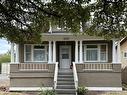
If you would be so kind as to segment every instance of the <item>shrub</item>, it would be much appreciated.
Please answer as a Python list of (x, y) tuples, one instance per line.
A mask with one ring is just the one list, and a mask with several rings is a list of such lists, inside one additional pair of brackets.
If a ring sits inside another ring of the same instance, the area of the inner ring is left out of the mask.
[(37, 95), (56, 95), (54, 90), (41, 90), (41, 92)]
[(83, 94), (87, 93), (88, 89), (87, 90), (84, 86), (82, 87), (78, 87), (77, 91), (78, 95), (85, 95)]

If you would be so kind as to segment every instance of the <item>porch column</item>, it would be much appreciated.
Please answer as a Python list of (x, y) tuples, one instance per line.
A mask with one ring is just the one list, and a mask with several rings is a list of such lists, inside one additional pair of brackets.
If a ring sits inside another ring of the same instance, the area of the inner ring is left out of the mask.
[(80, 63), (83, 63), (83, 57), (82, 54), (83, 56), (82, 45), (82, 41), (80, 41)]
[(116, 51), (115, 40), (113, 40), (112, 47), (112, 63), (116, 63)]
[(56, 61), (56, 41), (53, 41), (53, 63), (57, 62)]
[(121, 63), (121, 54), (120, 45), (120, 41), (118, 41), (117, 46), (117, 63)]
[(78, 63), (78, 41), (75, 41), (75, 62)]
[(14, 43), (11, 43), (11, 63), (14, 63)]
[(52, 61), (52, 43), (53, 42), (49, 41), (49, 46), (48, 59), (48, 63), (51, 63)]
[(19, 63), (19, 44), (16, 44), (16, 54), (15, 52), (16, 56), (16, 63)]

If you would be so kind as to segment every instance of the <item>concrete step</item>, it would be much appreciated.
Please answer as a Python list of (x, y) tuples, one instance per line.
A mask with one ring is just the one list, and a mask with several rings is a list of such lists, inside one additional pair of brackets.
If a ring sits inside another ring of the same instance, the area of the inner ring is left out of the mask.
[(58, 72), (58, 75), (73, 75), (73, 73), (71, 72)]
[(58, 77), (57, 81), (74, 81), (74, 78), (60, 78)]
[(74, 85), (74, 81), (59, 81), (58, 80), (57, 85)]
[(62, 74), (64, 75), (58, 75), (58, 78), (73, 78), (73, 75), (68, 75)]
[(57, 85), (57, 88), (60, 89), (75, 89), (75, 86), (73, 85)]
[(76, 90), (74, 89), (56, 89), (56, 94), (61, 94), (59, 95), (64, 94), (76, 94)]

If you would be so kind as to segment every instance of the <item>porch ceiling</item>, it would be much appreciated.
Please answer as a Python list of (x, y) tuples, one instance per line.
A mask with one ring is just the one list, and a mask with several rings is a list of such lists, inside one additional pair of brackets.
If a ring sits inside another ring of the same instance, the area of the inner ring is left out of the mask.
[(89, 40), (104, 40), (104, 38), (100, 37), (93, 36), (83, 35), (77, 35), (70, 33), (51, 33), (53, 34), (49, 33), (43, 33), (42, 36), (42, 40), (45, 41), (53, 41), (51, 40), (58, 41), (69, 41), (82, 40), (86, 40), (84, 41)]

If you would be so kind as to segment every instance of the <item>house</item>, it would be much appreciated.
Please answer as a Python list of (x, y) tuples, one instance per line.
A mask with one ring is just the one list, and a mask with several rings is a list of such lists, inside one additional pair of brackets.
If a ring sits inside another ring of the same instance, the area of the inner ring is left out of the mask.
[[(67, 89), (71, 89), (71, 87), (76, 90), (78, 86), (86, 86), (89, 90), (108, 91), (108, 90), (113, 91), (120, 91), (122, 90), (121, 81), (121, 71), (120, 50), (120, 43), (121, 42), (117, 41), (117, 49), (116, 46), (116, 39), (106, 40), (105, 39), (100, 37), (92, 36), (77, 34), (77, 35), (70, 33), (64, 32), (66, 31), (55, 30), (51, 29), (53, 30), (42, 34), (42, 43), (38, 44), (16, 44), (12, 43), (11, 46), (11, 54), (10, 75), (10, 91), (21, 91), (25, 90), (30, 91), (35, 91), (39, 89), (40, 87), (44, 89), (52, 89), (61, 90), (61, 89), (66, 92)], [(14, 44), (16, 47), (16, 58), (14, 63), (14, 61)]]

